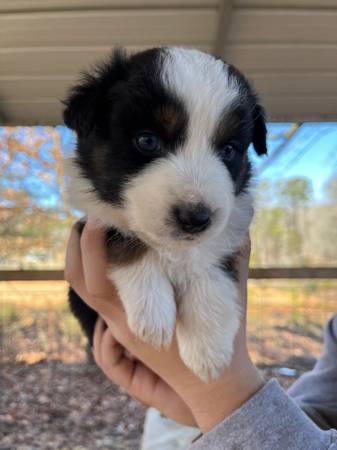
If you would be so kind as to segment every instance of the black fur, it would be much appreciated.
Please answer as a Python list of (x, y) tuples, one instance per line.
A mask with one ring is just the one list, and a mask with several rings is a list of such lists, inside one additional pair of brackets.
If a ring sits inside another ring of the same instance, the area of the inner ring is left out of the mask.
[[(85, 303), (79, 295), (70, 286), (68, 293), (68, 300), (71, 312), (72, 312), (79, 322), (82, 329), (87, 338), (91, 347), (93, 344), (93, 337), (95, 325), (98, 317), (97, 313)], [(80, 219), (75, 225), (76, 229), (81, 237), (86, 221), (85, 219)]]
[(265, 120), (265, 113), (263, 108), (259, 103), (258, 98), (245, 76), (233, 66), (229, 64), (228, 69), (229, 83), (234, 83), (239, 86), (240, 94), (235, 103), (223, 116), (222, 123), (220, 123), (214, 140), (214, 146), (220, 154), (225, 144), (231, 142), (235, 145), (236, 151), (233, 159), (229, 161), (223, 160), (235, 184), (235, 191), (236, 195), (242, 192), (248, 186), (251, 175), (251, 165), (247, 156), (247, 151), (250, 144), (252, 144), (257, 154), (262, 155), (267, 153), (267, 132)]
[(233, 281), (238, 281), (237, 259), (237, 255), (235, 254), (231, 256), (223, 259), (221, 263), (221, 268), (228, 274), (229, 274)]
[(85, 303), (70, 286), (68, 294), (68, 298), (71, 311), (78, 320), (84, 333), (88, 339), (90, 346), (94, 345), (93, 344), (93, 337), (95, 325), (98, 317), (97, 313)]
[[(116, 204), (120, 203), (124, 182), (131, 176), (140, 171), (153, 160), (175, 149), (185, 138), (187, 123), (187, 117), (182, 103), (172, 92), (168, 92), (162, 85), (159, 79), (160, 58), (162, 49), (151, 49), (128, 58), (123, 52), (118, 51), (113, 54), (109, 61), (97, 68), (93, 75), (85, 75), (83, 81), (73, 88), (66, 102), (67, 107), (64, 113), (64, 123), (78, 134), (78, 145), (77, 160), (84, 176), (91, 180), (98, 195), (102, 200)], [(162, 139), (165, 152), (161, 155), (146, 155), (138, 151), (132, 142), (136, 132), (141, 130), (151, 130), (157, 133)], [(172, 109), (178, 117), (177, 126), (169, 130), (160, 118), (160, 111), (168, 108)]]
[(239, 83), (241, 94), (239, 101), (239, 105), (242, 106), (246, 102), (246, 109), (248, 106), (248, 111), (246, 111), (250, 117), (249, 123), (246, 122), (246, 126), (251, 129), (251, 141), (257, 154), (260, 155), (267, 154), (267, 133), (264, 108), (260, 104), (257, 95), (251, 85), (243, 74), (233, 66), (229, 64), (229, 78), (233, 80), (233, 82)]

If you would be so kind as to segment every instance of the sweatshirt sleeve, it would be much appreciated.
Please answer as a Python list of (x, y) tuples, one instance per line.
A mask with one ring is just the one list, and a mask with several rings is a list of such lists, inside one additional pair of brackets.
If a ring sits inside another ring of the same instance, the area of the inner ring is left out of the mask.
[(318, 425), (324, 429), (337, 428), (337, 315), (335, 315), (328, 324), (325, 331), (324, 344), (324, 350), (312, 371), (305, 374), (294, 383), (288, 391), (288, 393), (294, 400), (308, 415)]
[(271, 380), (239, 409), (209, 432), (201, 437), (191, 445), (190, 450), (337, 450), (337, 430), (323, 431), (311, 420), (307, 416), (284, 391), (276, 380)]

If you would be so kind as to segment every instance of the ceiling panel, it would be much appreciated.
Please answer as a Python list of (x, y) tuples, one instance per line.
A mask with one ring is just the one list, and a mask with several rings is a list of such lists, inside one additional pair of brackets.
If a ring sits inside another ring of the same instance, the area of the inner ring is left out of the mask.
[(268, 120), (281, 121), (325, 121), (337, 121), (337, 95), (334, 96), (330, 95), (322, 97), (318, 96), (306, 97), (285, 96), (279, 97), (264, 97), (263, 100), (267, 113)]
[(225, 59), (242, 69), (245, 72), (274, 72), (276, 71), (289, 73), (289, 71), (306, 73), (308, 71), (315, 73), (326, 72), (337, 72), (337, 45), (299, 45), (294, 43), (284, 45), (272, 44), (268, 45), (262, 44), (247, 44), (229, 45), (226, 50)]
[[(66, 47), (18, 48), (7, 50), (0, 49), (0, 77), (6, 77), (14, 75), (19, 76), (27, 76), (36, 75), (40, 76), (51, 75), (78, 75), (82, 70), (87, 69), (93, 64), (107, 57), (111, 52), (111, 45), (104, 47)], [(198, 44), (197, 43), (192, 46), (205, 51), (211, 51), (213, 46)], [(124, 46), (128, 51), (137, 51), (147, 48), (147, 46)]]
[(80, 9), (96, 9), (103, 8), (107, 9), (116, 8), (147, 8), (152, 7), (156, 8), (175, 7), (203, 7), (218, 6), (218, 0), (0, 0), (0, 11), (30, 11), (63, 10)]
[[(337, 73), (315, 73), (295, 74), (289, 73), (281, 74), (277, 73), (271, 74), (266, 73), (262, 74), (246, 73), (248, 79), (252, 82), (258, 93), (267, 96), (287, 96), (294, 95), (298, 97), (307, 97), (313, 95), (324, 97), (337, 90)], [(52, 98), (59, 99), (63, 98), (68, 88), (75, 82), (77, 75), (61, 76), (54, 76), (50, 75), (45, 77), (38, 76), (20, 77), (0, 77), (1, 92), (3, 101), (18, 100), (33, 101), (37, 98)]]
[(234, 43), (262, 43), (266, 44), (271, 43), (294, 43), (298, 44), (305, 43), (310, 44), (314, 43), (333, 44), (337, 44), (337, 9), (333, 11), (288, 10), (284, 9), (279, 10), (261, 9), (240, 9), (233, 12), (228, 34), (228, 41)]
[[(267, 116), (268, 120), (277, 121), (317, 121), (322, 120), (333, 121), (337, 121), (337, 96), (311, 97), (297, 97), (291, 96), (273, 97), (263, 96), (262, 100), (267, 112)], [(12, 122), (23, 125), (42, 124), (54, 124), (61, 123), (62, 103), (53, 99), (37, 99), (34, 101), (16, 101), (3, 104), (5, 108), (6, 114), (10, 115)]]
[(290, 95), (307, 97), (314, 94), (320, 96), (326, 96), (334, 92), (337, 92), (337, 72), (335, 73), (286, 73), (282, 74), (278, 73), (260, 73), (256, 74), (252, 73), (247, 73), (248, 78), (253, 84), (258, 92), (268, 96), (274, 95), (281, 96), (285, 95), (289, 97)]
[(47, 46), (54, 47), (69, 46), (98, 46), (131, 45), (157, 45), (162, 43), (167, 45), (190, 44), (200, 43), (204, 44), (213, 43), (215, 39), (215, 31), (217, 23), (217, 12), (215, 8), (205, 10), (150, 10), (111, 11), (40, 13), (18, 14), (6, 14), (0, 15), (0, 48), (34, 47)]
[[(11, 123), (31, 124), (36, 123), (59, 123), (61, 119), (61, 99), (80, 72), (108, 55), (112, 46), (121, 45), (132, 51), (158, 45), (182, 45), (212, 52), (216, 42), (218, 19), (218, 0), (72, 0), (0, 0), (0, 106)], [(225, 59), (239, 67), (253, 82), (265, 103), (270, 119), (291, 120), (336, 120), (337, 102), (337, 0), (234, 0), (225, 46)]]
[(53, 125), (62, 123), (62, 103), (53, 99), (37, 100), (33, 101), (20, 101), (2, 102), (0, 106), (0, 117), (4, 117), (5, 123), (24, 125), (35, 125), (39, 124), (44, 125)]

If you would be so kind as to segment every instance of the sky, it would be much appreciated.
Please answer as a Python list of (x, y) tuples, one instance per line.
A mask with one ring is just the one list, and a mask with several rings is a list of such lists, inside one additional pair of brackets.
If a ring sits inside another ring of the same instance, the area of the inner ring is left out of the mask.
[[(251, 148), (250, 153), (258, 180), (264, 178), (271, 181), (295, 177), (305, 177), (311, 181), (315, 201), (324, 201), (324, 187), (331, 177), (337, 174), (337, 123), (305, 123), (293, 134), (290, 140), (285, 137), (289, 131), (294, 129), (294, 124), (288, 123), (268, 123), (268, 146), (269, 152), (268, 156), (258, 157)], [(63, 156), (68, 156), (73, 152), (76, 140), (72, 132), (64, 126), (60, 125), (56, 127), (60, 137)], [(55, 200), (46, 190), (41, 197), (41, 206), (52, 207)], [(32, 176), (25, 181), (33, 188), (38, 183), (33, 171), (38, 168), (32, 167)], [(48, 159), (48, 147), (51, 143), (47, 143), (44, 148), (41, 148), (39, 154), (41, 159)], [(37, 135), (43, 134), (44, 127), (34, 127)], [(25, 128), (19, 129), (15, 129), (24, 137)], [(0, 126), (0, 157), (1, 155), (1, 142), (2, 130)], [(35, 187), (41, 189), (40, 185)]]
[(258, 178), (266, 178), (272, 180), (276, 180), (295, 177), (305, 177), (311, 181), (315, 200), (320, 201), (324, 199), (324, 189), (327, 182), (335, 175), (337, 175), (337, 123), (305, 123), (295, 132), (291, 139), (287, 141), (283, 134), (293, 127), (293, 124), (285, 123), (270, 123), (268, 126), (268, 147), (269, 155), (266, 157), (258, 158), (251, 150), (251, 155)]

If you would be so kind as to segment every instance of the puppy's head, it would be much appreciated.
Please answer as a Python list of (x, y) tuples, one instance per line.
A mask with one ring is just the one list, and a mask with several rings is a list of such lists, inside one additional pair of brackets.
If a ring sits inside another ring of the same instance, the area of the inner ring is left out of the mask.
[(66, 101), (64, 119), (67, 126), (76, 131), (78, 138), (77, 152), (73, 164), (71, 193), (74, 205), (110, 225), (137, 236), (148, 244), (161, 247), (172, 247), (197, 243), (220, 233), (225, 229), (237, 198), (248, 186), (251, 171), (246, 150), (251, 142), (259, 155), (266, 153), (266, 130), (263, 110), (247, 81), (235, 68), (212, 56), (195, 50), (172, 48), (162, 48), (149, 50), (130, 56), (117, 51), (110, 60), (85, 77), (80, 84), (74, 87)]

